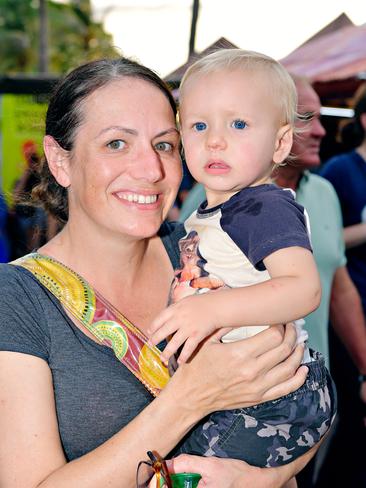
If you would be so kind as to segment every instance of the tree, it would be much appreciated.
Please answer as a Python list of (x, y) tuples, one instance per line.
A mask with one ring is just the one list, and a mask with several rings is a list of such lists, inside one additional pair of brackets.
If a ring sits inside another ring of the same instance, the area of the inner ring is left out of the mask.
[(199, 12), (200, 4), (199, 0), (193, 0), (192, 11), (191, 27), (189, 45), (189, 57), (193, 54), (195, 53), (195, 44), (196, 30)]
[[(51, 0), (45, 0), (46, 5), (48, 30), (47, 29), (48, 61), (49, 71), (53, 73), (63, 73), (84, 62), (101, 57), (117, 56), (121, 54), (113, 46), (112, 36), (104, 31), (102, 23), (93, 21), (90, 0), (71, 0), (67, 3), (56, 3)], [(8, 0), (0, 0), (0, 72), (4, 73), (27, 72), (37, 72), (40, 64), (39, 57), (39, 45), (40, 5), (39, 0), (24, 0), (20, 1)]]

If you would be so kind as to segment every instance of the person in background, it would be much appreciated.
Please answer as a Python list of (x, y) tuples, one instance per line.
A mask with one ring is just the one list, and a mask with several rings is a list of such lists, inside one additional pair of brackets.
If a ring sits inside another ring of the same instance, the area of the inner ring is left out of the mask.
[(8, 221), (9, 217), (8, 208), (4, 196), (0, 191), (0, 262), (4, 263), (9, 261), (10, 253), (10, 248), (8, 234)]
[[(320, 167), (319, 147), (325, 132), (320, 120), (320, 99), (308, 81), (304, 78), (294, 77), (298, 95), (298, 113), (308, 119), (306, 126), (300, 123), (303, 132), (295, 138), (292, 150), (295, 160), (291, 163), (278, 168), (275, 182), (281, 187), (293, 189), (296, 193), (296, 200), (304, 206), (309, 213), (312, 245), (322, 284), (322, 298), (320, 308), (305, 318), (309, 337), (310, 346), (320, 350), (329, 361), (328, 328), (329, 316), (334, 330), (347, 349), (361, 375), (366, 375), (366, 326), (360, 296), (347, 270), (344, 249), (343, 226), (339, 201), (332, 185), (322, 177), (308, 171)], [(357, 457), (356, 449), (351, 449), (346, 445), (342, 445), (342, 464), (340, 468), (350, 483), (351, 469), (344, 469), (345, 456), (350, 459), (346, 464)], [(311, 466), (298, 476), (299, 486), (311, 487), (313, 475)], [(362, 402), (366, 403), (366, 386), (362, 383), (361, 392)], [(353, 421), (352, 415), (346, 419), (348, 427)], [(338, 384), (339, 389), (345, 388), (345, 384)], [(364, 454), (361, 450), (359, 456)], [(331, 469), (336, 469), (333, 464)]]
[(182, 204), (179, 214), (179, 222), (185, 222), (206, 198), (206, 195), (204, 187), (201, 183), (196, 182), (188, 193), (185, 199)]
[(14, 186), (13, 193), (13, 204), (11, 210), (10, 226), (11, 230), (12, 254), (11, 258), (15, 259), (40, 246), (46, 242), (47, 238), (47, 215), (44, 209), (30, 205), (32, 189), (39, 183), (39, 178), (35, 170), (39, 163), (40, 159), (36, 143), (31, 140), (23, 142), (22, 150), (26, 164), (23, 173)]
[[(153, 71), (125, 58), (98, 60), (75, 69), (60, 83), (52, 97), (47, 112), (44, 145), (46, 160), (39, 163), (40, 181), (32, 195), (65, 224), (60, 232), (38, 250), (37, 257), (62, 271), (44, 279), (56, 292), (56, 297), (36, 276), (22, 265), (35, 257), (0, 266), (0, 488), (102, 488), (132, 488), (138, 462), (146, 458), (146, 450), (156, 450), (164, 458), (196, 423), (211, 412), (265, 402), (298, 389), (305, 381), (308, 367), (300, 365), (303, 347), (296, 347), (295, 329), (290, 325), (271, 328), (254, 337), (234, 344), (222, 344), (217, 334), (207, 340), (191, 362), (180, 367), (155, 399), (144, 385), (116, 356), (107, 342), (96, 339), (82, 320), (63, 308), (61, 297), (69, 298), (88, 318), (93, 309), (87, 306), (95, 288), (109, 305), (108, 309), (118, 309), (144, 333), (154, 317), (166, 306), (174, 267), (179, 259), (177, 242), (183, 233), (182, 227), (164, 222), (177, 193), (181, 178), (180, 141), (176, 123), (176, 108), (169, 89)], [(177, 472), (189, 469), (201, 473), (203, 486), (210, 488), (230, 488), (242, 486), (280, 487), (303, 467), (315, 450), (287, 465), (272, 469), (259, 469), (235, 460), (183, 456), (173, 460), (172, 467)], [(232, 370), (231, 378), (223, 380), (224, 365)], [(111, 320), (99, 321), (98, 325), (109, 328)]]
[[(320, 174), (334, 186), (341, 205), (343, 220), (347, 262), (347, 269), (360, 295), (363, 307), (364, 314), (366, 314), (366, 87), (364, 84), (355, 96), (354, 119), (342, 130), (342, 136), (347, 135), (347, 141), (344, 141), (348, 146), (352, 144), (353, 149), (348, 152), (333, 157), (321, 167)], [(321, 475), (323, 483), (339, 482), (342, 478), (342, 470), (337, 469), (338, 463), (346, 457), (347, 465), (352, 477), (351, 481), (353, 486), (366, 486), (366, 470), (363, 455), (353, 451), (352, 455), (344, 454), (344, 446), (353, 443), (360, 446), (366, 446), (366, 375), (352, 363), (339, 341), (332, 337), (331, 364), (336, 380), (339, 385), (339, 394), (340, 404), (338, 425)], [(361, 387), (361, 400), (358, 394)]]
[(350, 275), (360, 294), (364, 310), (366, 312), (366, 87), (365, 85), (354, 107), (354, 120), (347, 126), (348, 139), (353, 132), (354, 149), (349, 152), (338, 155), (325, 162), (320, 171), (320, 175), (330, 181), (334, 187), (340, 202), (343, 219), (345, 243), (346, 247), (347, 267)]

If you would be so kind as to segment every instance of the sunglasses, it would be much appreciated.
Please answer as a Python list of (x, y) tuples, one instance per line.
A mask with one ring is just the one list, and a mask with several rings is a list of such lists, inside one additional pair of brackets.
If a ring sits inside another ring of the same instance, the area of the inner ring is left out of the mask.
[(136, 477), (136, 488), (151, 488), (150, 483), (155, 474), (156, 480), (156, 488), (161, 488), (161, 480), (163, 479), (164, 483), (164, 487), (168, 488), (172, 488), (172, 481), (164, 459), (155, 451), (147, 451), (147, 454), (150, 460), (151, 461), (140, 461), (137, 468)]

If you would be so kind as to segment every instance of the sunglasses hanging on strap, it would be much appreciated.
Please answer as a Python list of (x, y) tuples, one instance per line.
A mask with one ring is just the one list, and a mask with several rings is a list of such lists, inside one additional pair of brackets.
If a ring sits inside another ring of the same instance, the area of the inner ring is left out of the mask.
[(31, 272), (39, 282), (57, 298), (64, 308), (103, 344), (113, 349), (116, 357), (121, 362), (136, 376), (152, 395), (157, 396), (167, 383), (169, 379), (169, 374), (167, 369), (161, 361), (159, 349), (147, 343), (147, 337), (94, 289), (82, 277), (66, 266), (52, 258), (38, 253), (31, 253), (10, 263), (23, 267)]

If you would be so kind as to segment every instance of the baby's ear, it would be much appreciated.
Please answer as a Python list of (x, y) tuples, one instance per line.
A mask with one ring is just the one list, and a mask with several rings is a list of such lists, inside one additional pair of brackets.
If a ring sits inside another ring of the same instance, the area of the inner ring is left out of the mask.
[(66, 188), (70, 186), (69, 171), (69, 155), (68, 151), (64, 150), (57, 142), (52, 136), (47, 135), (44, 137), (43, 144), (44, 152), (47, 160), (50, 171), (58, 183), (62, 186)]
[(277, 134), (276, 141), (275, 151), (273, 155), (273, 162), (276, 164), (280, 164), (287, 158), (290, 153), (292, 147), (293, 141), (293, 130), (290, 124), (286, 124), (279, 129)]

